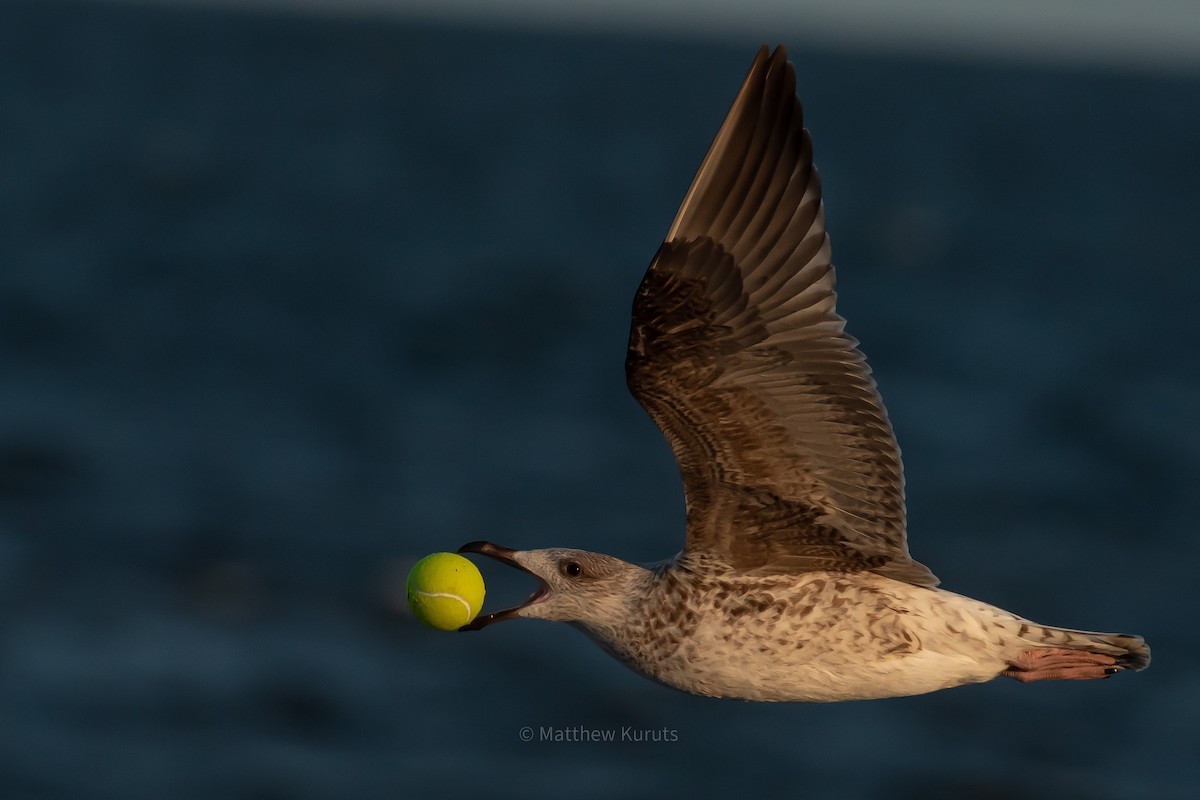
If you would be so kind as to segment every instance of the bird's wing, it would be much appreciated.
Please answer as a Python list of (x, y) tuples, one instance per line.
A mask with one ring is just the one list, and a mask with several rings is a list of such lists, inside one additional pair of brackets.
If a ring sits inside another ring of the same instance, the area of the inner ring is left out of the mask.
[(938, 579), (907, 554), (903, 481), (899, 450), (866, 361), (835, 310), (834, 275), (810, 140), (795, 91), (795, 74), (782, 47), (769, 54), (765, 46), (759, 53), (636, 294), (626, 369), (629, 388), (669, 441), (683, 476), (687, 508), (686, 556), (710, 558), (737, 570), (762, 573), (818, 570), (873, 571), (920, 585), (935, 586)]

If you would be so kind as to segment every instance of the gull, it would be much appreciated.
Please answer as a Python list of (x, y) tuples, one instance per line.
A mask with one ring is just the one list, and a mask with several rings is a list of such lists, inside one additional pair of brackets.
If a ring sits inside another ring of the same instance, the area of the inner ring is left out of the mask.
[(920, 694), (1004, 676), (1020, 681), (1097, 679), (1148, 666), (1149, 650), (1141, 637), (1044, 626), (981, 601), (938, 588), (938, 579), (908, 553), (902, 469), (898, 445), (864, 357), (835, 308), (834, 276), (817, 171), (786, 51), (762, 47), (636, 293), (626, 363), (627, 386), (669, 442), (683, 479), (687, 531), (682, 552), (664, 563), (643, 567), (600, 553), (562, 548), (515, 550), (484, 541), (465, 543), (458, 552), (483, 554), (536, 577), (538, 589), (522, 605), (480, 616), (461, 630), (477, 630), (501, 620), (525, 618), (568, 622), (634, 671), (667, 686), (699, 695), (761, 701), (825, 702)]

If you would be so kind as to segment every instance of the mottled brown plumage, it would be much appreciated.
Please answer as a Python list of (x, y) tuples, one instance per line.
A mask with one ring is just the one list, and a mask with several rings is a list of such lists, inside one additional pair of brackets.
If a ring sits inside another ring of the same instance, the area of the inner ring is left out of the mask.
[(648, 569), (602, 554), (558, 548), (518, 551), (479, 541), (459, 548), (499, 559), (538, 578), (539, 590), (521, 606), (479, 617), (464, 630), (515, 617), (568, 621), (637, 672), (667, 685), (698, 694), (768, 701), (829, 701), (915, 694), (1006, 675), (1022, 681), (1099, 678), (1149, 664), (1149, 650), (1138, 636), (1086, 632), (1039, 625), (991, 605), (939, 589), (932, 573), (908, 555), (900, 452), (864, 358), (835, 309), (834, 277), (812, 147), (795, 94), (795, 75), (783, 49), (761, 49), (636, 294), (626, 367), (628, 386), (672, 446), (683, 478), (687, 509), (686, 545), (676, 559)]
[(762, 48), (636, 295), (626, 368), (629, 387), (670, 442), (683, 476), (687, 503), (687, 554), (704, 550), (741, 571), (791, 573), (814, 569), (870, 570), (921, 585), (936, 586), (936, 577), (909, 557), (906, 544), (903, 480), (898, 448), (866, 361), (835, 310), (834, 276), (818, 178), (791, 67), (782, 48), (770, 55)]

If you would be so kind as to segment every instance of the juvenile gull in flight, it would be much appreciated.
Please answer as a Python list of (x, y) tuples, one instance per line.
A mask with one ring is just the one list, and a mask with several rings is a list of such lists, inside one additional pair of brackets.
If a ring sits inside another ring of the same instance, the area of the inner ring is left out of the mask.
[(459, 549), (499, 559), (536, 577), (540, 588), (521, 606), (481, 616), (463, 630), (517, 617), (565, 621), (578, 628), (633, 670), (663, 684), (696, 694), (764, 701), (834, 701), (918, 694), (1005, 675), (1020, 681), (1103, 678), (1121, 670), (1146, 668), (1151, 656), (1141, 637), (1046, 627), (979, 601), (939, 589), (934, 575), (907, 552), (901, 456), (865, 359), (835, 309), (834, 279), (819, 182), (790, 64), (782, 47), (770, 54), (764, 46), (759, 53), (637, 292), (626, 363), (628, 387), (668, 440), (682, 473), (686, 505), (686, 540), (681, 554), (651, 569), (598, 553), (559, 548), (520, 551), (475, 541)]

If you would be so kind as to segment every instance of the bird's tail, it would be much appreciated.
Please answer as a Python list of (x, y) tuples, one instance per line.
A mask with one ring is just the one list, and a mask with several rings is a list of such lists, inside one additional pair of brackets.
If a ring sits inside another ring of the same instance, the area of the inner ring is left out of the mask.
[(1009, 668), (1001, 674), (1024, 681), (1055, 679), (1083, 679), (1105, 677), (1122, 670), (1142, 671), (1150, 664), (1150, 650), (1141, 637), (1134, 635), (1092, 632), (1026, 623), (1019, 627), (1019, 641), (1028, 648), (1009, 662)]
[(1094, 632), (1037, 625), (1028, 625), (1028, 632), (1023, 631), (1022, 639), (1038, 646), (1083, 651), (1106, 655), (1116, 659), (1116, 667), (1139, 672), (1150, 664), (1150, 650), (1141, 636), (1124, 634)]

